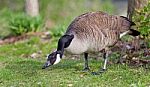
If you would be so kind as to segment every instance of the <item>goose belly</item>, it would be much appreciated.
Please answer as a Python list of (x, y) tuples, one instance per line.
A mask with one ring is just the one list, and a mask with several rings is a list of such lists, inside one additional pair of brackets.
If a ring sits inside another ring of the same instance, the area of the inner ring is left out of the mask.
[(72, 54), (81, 54), (87, 51), (88, 45), (86, 42), (87, 41), (82, 41), (79, 39), (75, 37), (67, 48), (65, 48), (66, 51)]
[(105, 38), (102, 40), (98, 40), (94, 41), (93, 39), (93, 41), (89, 41), (90, 43), (88, 50), (88, 52), (98, 52), (106, 48), (107, 47), (111, 46), (115, 44), (116, 40), (115, 38), (113, 39), (109, 38)]
[(98, 42), (93, 43), (95, 42), (91, 43), (88, 49), (88, 52), (98, 52), (104, 49), (106, 49), (104, 48), (108, 45), (106, 44), (102, 44)]

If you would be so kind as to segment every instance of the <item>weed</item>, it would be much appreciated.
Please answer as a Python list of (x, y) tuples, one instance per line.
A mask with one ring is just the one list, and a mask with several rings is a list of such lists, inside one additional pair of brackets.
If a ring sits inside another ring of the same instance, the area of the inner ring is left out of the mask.
[(66, 26), (60, 25), (58, 26), (54, 27), (56, 28), (51, 29), (50, 34), (54, 37), (59, 37), (63, 35), (64, 35), (64, 33), (66, 30)]
[(144, 38), (150, 38), (150, 14), (149, 16), (150, 12), (150, 1), (147, 6), (144, 7), (144, 9), (138, 10), (136, 10), (135, 15), (133, 18), (136, 24), (138, 29), (141, 33)]
[(12, 34), (13, 35), (17, 35), (15, 36), (21, 35), (25, 33), (31, 32), (35, 32), (40, 30), (42, 28), (43, 24), (42, 18), (40, 16), (36, 17), (31, 17), (24, 14), (20, 14), (16, 15), (13, 15), (9, 21), (9, 25), (8, 25), (10, 30)]

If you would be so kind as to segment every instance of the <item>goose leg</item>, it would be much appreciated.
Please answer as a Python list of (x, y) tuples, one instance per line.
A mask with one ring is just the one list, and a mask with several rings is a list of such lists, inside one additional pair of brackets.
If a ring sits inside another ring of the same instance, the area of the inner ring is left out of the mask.
[(106, 71), (106, 69), (108, 58), (108, 52), (106, 52), (103, 54), (104, 62), (103, 68), (98, 71), (101, 73), (102, 73)]
[(88, 64), (88, 53), (84, 53), (85, 62), (83, 71), (90, 71)]
[(108, 55), (109, 55), (108, 51), (105, 51), (103, 55), (104, 60), (104, 64), (102, 68), (99, 68), (101, 69), (97, 72), (92, 72), (93, 75), (98, 75), (106, 71), (106, 68), (108, 59)]

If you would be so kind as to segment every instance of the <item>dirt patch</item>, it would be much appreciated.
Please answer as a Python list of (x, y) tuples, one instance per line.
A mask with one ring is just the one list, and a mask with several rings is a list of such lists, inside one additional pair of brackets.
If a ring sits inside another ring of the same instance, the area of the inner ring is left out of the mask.
[(0, 68), (4, 68), (5, 67), (5, 63), (1, 62), (0, 63)]
[(10, 36), (5, 38), (1, 40), (0, 41), (0, 45), (8, 44), (15, 43), (15, 42), (27, 39), (33, 36), (38, 36), (45, 39), (49, 39), (50, 38), (50, 34), (47, 32), (30, 32), (32, 33), (28, 33), (20, 36)]

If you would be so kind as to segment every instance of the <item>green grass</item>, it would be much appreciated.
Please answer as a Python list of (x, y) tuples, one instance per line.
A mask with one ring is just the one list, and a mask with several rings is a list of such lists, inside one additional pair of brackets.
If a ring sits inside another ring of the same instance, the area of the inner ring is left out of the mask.
[[(109, 65), (108, 66), (108, 70), (104, 73), (101, 75), (91, 75), (91, 72), (82, 72), (84, 62), (83, 59), (84, 58), (72, 60), (74, 59), (65, 58), (58, 64), (56, 65), (43, 70), (41, 69), (43, 64), (45, 63), (45, 55), (50, 52), (50, 51), (56, 47), (56, 45), (52, 45), (52, 44), (56, 44), (57, 39), (52, 39), (49, 41), (45, 42), (41, 41), (42, 40), (37, 37), (31, 37), (33, 38), (13, 44), (0, 46), (0, 87), (65, 87), (69, 86), (76, 87), (141, 87), (150, 86), (149, 81), (150, 83), (150, 70), (142, 68), (143, 67), (137, 68), (133, 68), (126, 65), (113, 64)], [(93, 71), (97, 71), (99, 67), (103, 64), (101, 60), (97, 61), (97, 60), (90, 59), (90, 63), (89, 64), (92, 72)], [(38, 51), (41, 50), (42, 52), (41, 56), (37, 58), (31, 58), (29, 55)]]

